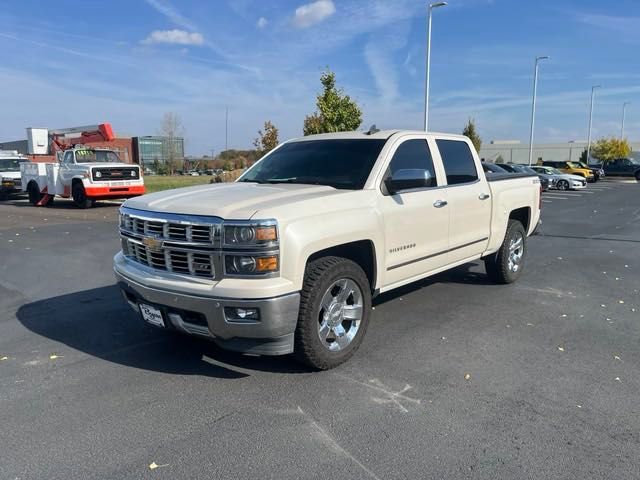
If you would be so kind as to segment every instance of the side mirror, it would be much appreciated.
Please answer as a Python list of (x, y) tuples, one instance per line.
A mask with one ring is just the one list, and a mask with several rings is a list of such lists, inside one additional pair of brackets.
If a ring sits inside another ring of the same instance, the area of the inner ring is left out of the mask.
[(436, 185), (435, 179), (428, 170), (421, 169), (402, 169), (395, 172), (392, 176), (387, 178), (384, 182), (389, 194), (393, 195), (403, 190), (431, 187)]

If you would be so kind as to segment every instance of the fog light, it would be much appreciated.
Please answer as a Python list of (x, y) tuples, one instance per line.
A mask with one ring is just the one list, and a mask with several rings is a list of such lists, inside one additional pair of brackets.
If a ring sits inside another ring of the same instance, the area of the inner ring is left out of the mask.
[(259, 309), (255, 308), (233, 307), (225, 307), (225, 315), (227, 319), (231, 321), (259, 321), (260, 318)]

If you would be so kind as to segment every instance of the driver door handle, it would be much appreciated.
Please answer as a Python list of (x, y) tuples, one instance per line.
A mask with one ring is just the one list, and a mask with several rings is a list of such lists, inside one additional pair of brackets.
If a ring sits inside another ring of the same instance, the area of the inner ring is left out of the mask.
[(449, 203), (446, 201), (442, 200), (438, 200), (434, 202), (433, 205), (436, 208), (441, 208), (447, 205)]
[(485, 200), (489, 198), (490, 196), (490, 195), (485, 193), (481, 193), (479, 196), (480, 201), (481, 200)]

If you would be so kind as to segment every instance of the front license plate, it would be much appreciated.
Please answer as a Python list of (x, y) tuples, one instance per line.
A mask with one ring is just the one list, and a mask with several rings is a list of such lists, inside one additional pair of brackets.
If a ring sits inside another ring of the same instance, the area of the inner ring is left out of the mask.
[(139, 304), (140, 311), (143, 318), (147, 322), (160, 327), (165, 327), (165, 325), (162, 314), (161, 310), (157, 308), (144, 304)]

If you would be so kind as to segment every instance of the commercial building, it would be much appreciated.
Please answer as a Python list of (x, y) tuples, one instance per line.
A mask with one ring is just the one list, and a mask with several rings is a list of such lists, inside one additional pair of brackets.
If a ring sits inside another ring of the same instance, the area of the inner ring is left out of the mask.
[[(529, 144), (518, 141), (504, 140), (494, 140), (487, 144), (483, 143), (480, 150), (479, 154), (481, 158), (488, 162), (496, 162), (496, 160), (508, 163), (524, 164), (528, 163), (529, 157)], [(533, 163), (535, 164), (541, 161), (561, 161), (565, 160), (570, 161), (578, 161), (582, 153), (587, 147), (587, 141), (572, 141), (564, 143), (534, 144), (533, 149)], [(640, 142), (630, 142), (633, 152), (636, 153), (640, 151)]]
[(136, 162), (146, 167), (151, 168), (157, 162), (161, 164), (165, 164), (172, 159), (182, 162), (184, 158), (184, 139), (180, 137), (176, 137), (172, 138), (160, 136), (144, 136), (142, 137), (133, 137), (134, 158)]

